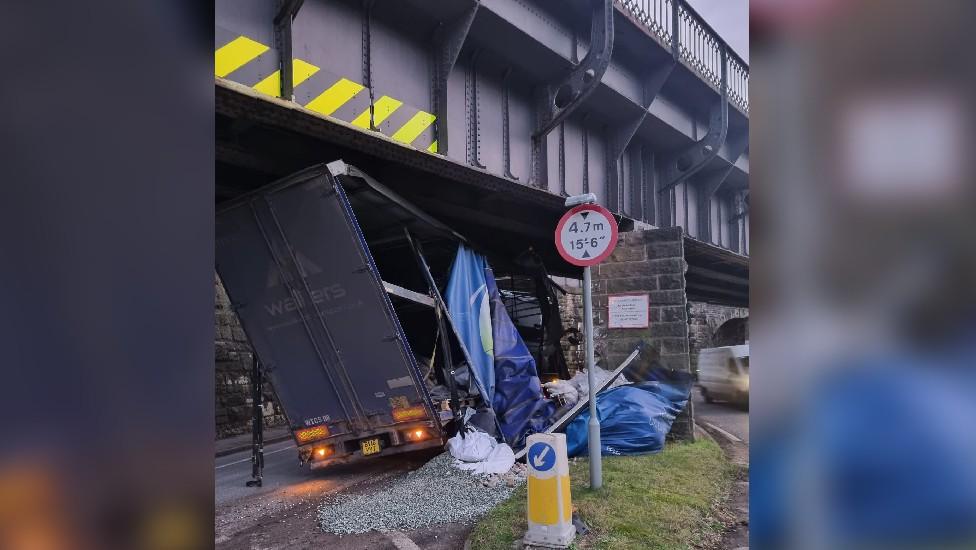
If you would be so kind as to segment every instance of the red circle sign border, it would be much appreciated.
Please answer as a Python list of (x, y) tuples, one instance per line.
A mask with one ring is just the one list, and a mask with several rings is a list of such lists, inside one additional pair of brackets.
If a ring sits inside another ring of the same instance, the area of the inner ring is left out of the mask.
[[(582, 267), (592, 266), (597, 264), (608, 258), (615, 248), (618, 238), (618, 225), (611, 212), (602, 206), (597, 204), (581, 204), (567, 211), (560, 219), (555, 230), (555, 240), (556, 248), (561, 257), (570, 264)], [(601, 254), (591, 259), (581, 260), (573, 257), (566, 252), (562, 245), (560, 237), (562, 229), (568, 221), (570, 217), (577, 213), (586, 210), (598, 212), (609, 220), (611, 225), (611, 236), (610, 243), (606, 250)]]

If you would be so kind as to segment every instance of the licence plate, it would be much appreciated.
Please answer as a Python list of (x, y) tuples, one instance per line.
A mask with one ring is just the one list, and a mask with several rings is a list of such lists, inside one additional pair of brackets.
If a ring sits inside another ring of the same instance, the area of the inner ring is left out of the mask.
[(360, 443), (363, 456), (375, 454), (380, 452), (380, 441), (377, 437), (373, 439), (363, 440)]

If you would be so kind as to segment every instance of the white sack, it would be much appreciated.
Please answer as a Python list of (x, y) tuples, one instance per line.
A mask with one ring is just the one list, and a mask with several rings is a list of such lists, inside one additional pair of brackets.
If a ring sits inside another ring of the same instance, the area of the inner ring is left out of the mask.
[(468, 432), (463, 439), (460, 433), (449, 439), (447, 446), (448, 450), (452, 456), (459, 460), (466, 462), (480, 462), (486, 459), (498, 443), (491, 436), (484, 432), (478, 431)]

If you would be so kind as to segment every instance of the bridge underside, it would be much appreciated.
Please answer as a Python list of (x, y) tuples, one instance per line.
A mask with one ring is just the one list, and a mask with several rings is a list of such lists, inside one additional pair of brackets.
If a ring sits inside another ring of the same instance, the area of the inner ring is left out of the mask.
[[(263, 0), (219, 0), (216, 5), (216, 200), (218, 204), (310, 165), (340, 159), (357, 166), (474, 242), (483, 243), (502, 259), (534, 247), (554, 274), (578, 278), (579, 271), (559, 259), (551, 236), (567, 195), (590, 192), (619, 217), (624, 232), (639, 223), (659, 227), (682, 226), (691, 244), (688, 248), (688, 298), (739, 305), (747, 301), (748, 253), (748, 98), (736, 71), (747, 71), (743, 63), (720, 49), (694, 51), (695, 33), (711, 32), (680, 0), (653, 0), (650, 4), (674, 8), (674, 26), (612, 4), (613, 55), (592, 90), (565, 110), (559, 123), (542, 133), (543, 122), (554, 112), (540, 98), (585, 62), (592, 38), (591, 18), (604, 0), (579, 0), (554, 4), (521, 0), (483, 0), (479, 2), (428, 2), (364, 3), (347, 0), (310, 0), (282, 3), (282, 13)], [(671, 28), (679, 29), (679, 41), (669, 40)], [(281, 60), (293, 58), (290, 69)]]

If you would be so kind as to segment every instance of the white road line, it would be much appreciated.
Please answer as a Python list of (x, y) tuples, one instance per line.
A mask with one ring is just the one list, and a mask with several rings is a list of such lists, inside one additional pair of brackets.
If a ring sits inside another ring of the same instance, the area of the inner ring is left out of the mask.
[[(215, 467), (215, 469), (219, 469), (234, 465), (243, 463), (247, 462), (251, 462), (251, 457), (248, 458), (225, 464), (220, 465)], [(294, 448), (294, 446), (290, 446), (284, 448), (272, 451), (267, 451), (263, 453), (266, 456), (280, 452), (292, 449)]]
[(420, 550), (420, 548), (409, 538), (402, 532), (393, 531), (385, 533), (398, 550)]
[(737, 443), (741, 443), (742, 441), (741, 439), (719, 427), (711, 423), (705, 422), (704, 424), (724, 435), (727, 438), (732, 441)]

